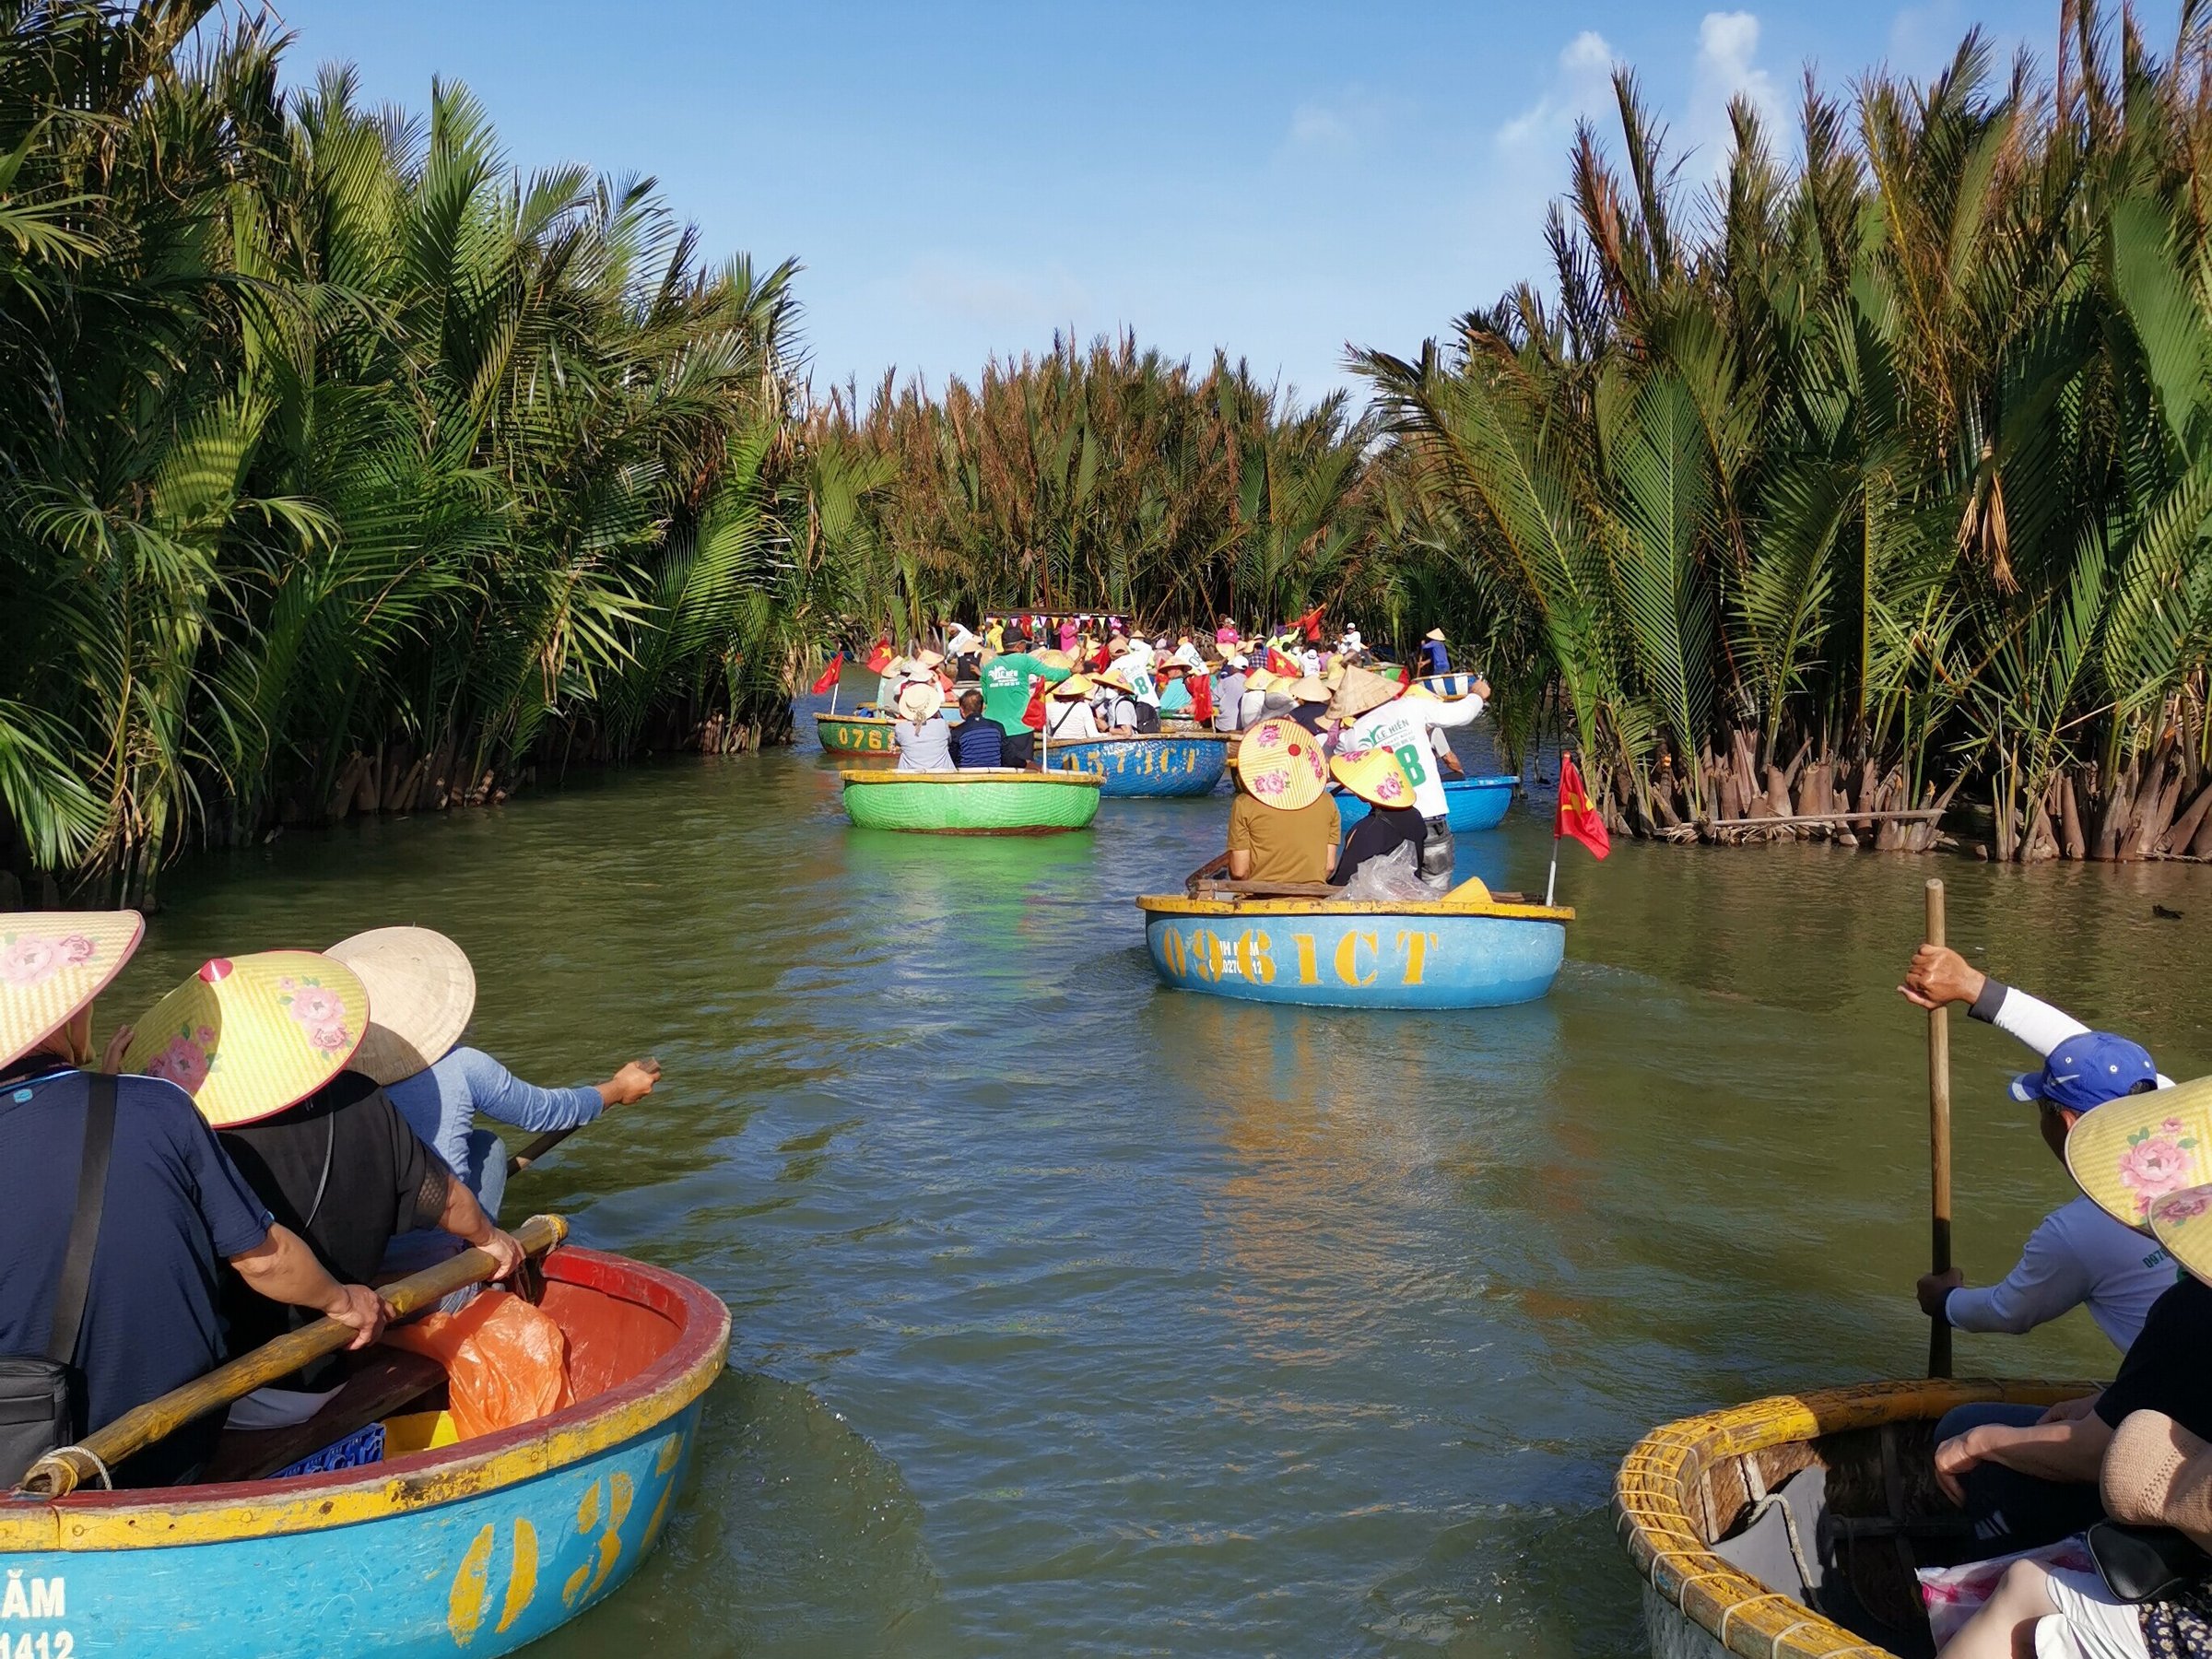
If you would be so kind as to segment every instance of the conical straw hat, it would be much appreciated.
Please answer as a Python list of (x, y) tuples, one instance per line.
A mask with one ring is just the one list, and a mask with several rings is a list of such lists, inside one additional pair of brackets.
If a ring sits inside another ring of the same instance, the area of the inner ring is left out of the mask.
[(125, 1069), (174, 1082), (191, 1095), (205, 1118), (218, 1129), (241, 1125), (273, 1115), (312, 1094), (343, 1070), (361, 1041), (368, 1018), (369, 995), (359, 976), (328, 956), (308, 951), (282, 950), (210, 960), (136, 1022), (136, 1034), (125, 1059)]
[(1309, 676), (1291, 682), (1288, 688), (1288, 693), (1301, 702), (1327, 702), (1331, 700), (1330, 689), (1322, 680)]
[(1369, 670), (1354, 666), (1347, 668), (1332, 701), (1330, 712), (1343, 718), (1354, 718), (1395, 699), (1401, 688), (1398, 684)]
[(32, 912), (0, 913), (0, 1066), (29, 1053), (96, 998), (132, 956), (143, 936), (144, 922), (136, 912)]
[(1086, 696), (1094, 688), (1094, 682), (1090, 677), (1077, 673), (1052, 688), (1049, 694), (1053, 699), (1075, 699)]
[(371, 1010), (365, 1034), (349, 1067), (382, 1084), (397, 1083), (429, 1067), (457, 1043), (473, 1012), (477, 989), (471, 963), (460, 947), (441, 932), (418, 926), (394, 926), (366, 931), (330, 947), (326, 955), (351, 970), (366, 990)]
[(1265, 691), (1277, 684), (1277, 677), (1264, 666), (1251, 669), (1247, 675), (1246, 687), (1247, 690)]
[(1377, 807), (1393, 808), (1408, 806), (1415, 801), (1413, 786), (1393, 751), (1378, 747), (1348, 754), (1340, 750), (1330, 765), (1334, 776), (1350, 792)]
[(1325, 770), (1320, 739), (1291, 719), (1279, 717), (1260, 722), (1244, 734), (1236, 759), (1239, 780), (1262, 805), (1293, 811), (1317, 801), (1325, 789)]
[(2125, 1225), (2147, 1231), (2152, 1204), (2169, 1194), (2212, 1182), (2212, 1077), (2169, 1088), (2114, 1099), (2080, 1115), (2068, 1134), (2065, 1153), (2069, 1170), (2084, 1193)]
[(2212, 1282), (2212, 1184), (2189, 1187), (2159, 1197), (2151, 1202), (2149, 1219), (2150, 1230), (2179, 1264), (2198, 1278)]

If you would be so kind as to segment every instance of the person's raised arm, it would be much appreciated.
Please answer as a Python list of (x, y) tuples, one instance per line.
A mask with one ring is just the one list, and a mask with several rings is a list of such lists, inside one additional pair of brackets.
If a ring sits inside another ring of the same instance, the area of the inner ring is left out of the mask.
[(1955, 950), (1925, 943), (1915, 951), (1899, 992), (1917, 1006), (1932, 1009), (1953, 1004), (1967, 1004), (1971, 1017), (2000, 1029), (2044, 1057), (2061, 1043), (2090, 1029), (2065, 1012), (1983, 973)]
[(379, 1294), (365, 1286), (338, 1284), (298, 1235), (280, 1225), (271, 1225), (264, 1242), (228, 1260), (249, 1287), (269, 1300), (314, 1311), (355, 1330), (349, 1348), (359, 1349), (377, 1340), (390, 1313)]
[[(485, 1115), (535, 1134), (571, 1128), (594, 1120), (607, 1106), (628, 1103), (649, 1092), (659, 1070), (654, 1063), (631, 1061), (605, 1084), (553, 1088), (534, 1085), (519, 1078), (491, 1056), (471, 1049), (459, 1056), (472, 1104)], [(641, 1068), (653, 1064), (650, 1076)]]

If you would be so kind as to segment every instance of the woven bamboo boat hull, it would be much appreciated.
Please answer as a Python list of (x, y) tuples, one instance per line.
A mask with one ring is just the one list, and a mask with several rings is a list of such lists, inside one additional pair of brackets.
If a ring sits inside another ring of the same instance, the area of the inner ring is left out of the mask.
[[(1495, 828), (1507, 816), (1519, 779), (1509, 774), (1444, 781), (1448, 827), (1454, 832), (1480, 831)], [(1369, 804), (1346, 791), (1335, 795), (1342, 827), (1347, 830), (1370, 812)]]
[(578, 1403), (535, 1422), (450, 1445), (328, 1473), (163, 1488), (78, 1492), (62, 1500), (0, 1504), (0, 1568), (25, 1596), (29, 1616), (0, 1615), (16, 1654), (82, 1659), (97, 1654), (159, 1654), (197, 1659), (249, 1654), (291, 1659), (418, 1659), (506, 1654), (543, 1637), (618, 1590), (652, 1549), (674, 1508), (697, 1438), (704, 1392), (722, 1370), (731, 1324), (725, 1306), (705, 1288), (648, 1265), (568, 1246), (547, 1256), (545, 1309), (567, 1333)]
[(1570, 908), (1531, 905), (1356, 904), (1342, 900), (1190, 899), (1180, 896), (1147, 896), (1136, 900), (1146, 918), (1147, 942), (1157, 973), (1170, 986), (1241, 1000), (1289, 1005), (1379, 1008), (1460, 1008), (1502, 1006), (1534, 1000), (1547, 994), (1560, 966)]
[(857, 713), (845, 715), (817, 714), (817, 734), (821, 747), (826, 753), (843, 755), (895, 755), (896, 748), (892, 739), (893, 719), (888, 716)]
[[(1642, 1580), (1647, 1631), (1653, 1659), (1895, 1659), (1894, 1650), (1850, 1630), (1788, 1593), (1741, 1571), (1712, 1547), (1739, 1531), (1760, 1500), (1799, 1472), (1819, 1465), (1827, 1482), (1827, 1512), (1877, 1527), (1938, 1513), (1944, 1507), (1927, 1469), (1934, 1423), (1954, 1406), (1988, 1400), (2044, 1405), (2094, 1392), (2094, 1382), (1962, 1381), (1883, 1382), (1778, 1396), (1681, 1420), (1655, 1430), (1631, 1449), (1616, 1476), (1612, 1504), (1616, 1530)], [(1887, 1539), (1859, 1547), (1841, 1570), (1855, 1602), (1904, 1628), (1922, 1615), (1916, 1586)]]
[(1055, 770), (1048, 774), (1009, 769), (930, 773), (883, 771), (841, 771), (843, 805), (856, 827), (926, 833), (991, 835), (1047, 833), (1086, 829), (1096, 817), (1102, 782), (1097, 773)]
[(1066, 765), (1102, 775), (1104, 795), (1118, 798), (1163, 798), (1208, 794), (1224, 775), (1230, 748), (1229, 735), (1194, 732), (1052, 745), (1051, 762), (1056, 768)]

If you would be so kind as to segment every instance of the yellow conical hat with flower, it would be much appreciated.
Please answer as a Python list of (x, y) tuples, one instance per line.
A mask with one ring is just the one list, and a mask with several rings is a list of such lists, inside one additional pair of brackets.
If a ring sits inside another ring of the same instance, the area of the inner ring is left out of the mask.
[(2084, 1193), (2125, 1225), (2148, 1232), (2152, 1206), (2169, 1194), (2212, 1182), (2212, 1077), (2114, 1099), (2082, 1113), (2069, 1132), (2065, 1151), (2068, 1169)]
[(124, 1069), (174, 1082), (193, 1097), (203, 1115), (217, 1128), (238, 1126), (273, 1115), (314, 1092), (343, 1070), (364, 1037), (370, 1000), (360, 979), (337, 960), (314, 951), (277, 950), (209, 961), (164, 997), (137, 1025)]
[(1394, 754), (1388, 748), (1376, 747), (1355, 752), (1339, 751), (1330, 766), (1334, 776), (1352, 794), (1378, 807), (1394, 808), (1410, 806), (1415, 800), (1414, 787)]
[(1248, 792), (1264, 806), (1294, 811), (1317, 800), (1324, 791), (1326, 776), (1321, 740), (1294, 720), (1279, 717), (1260, 722), (1243, 735), (1235, 761), (1239, 778)]
[(33, 1050), (98, 996), (134, 953), (144, 933), (143, 918), (134, 911), (103, 912), (31, 912), (0, 913), (0, 1065), (8, 1065)]

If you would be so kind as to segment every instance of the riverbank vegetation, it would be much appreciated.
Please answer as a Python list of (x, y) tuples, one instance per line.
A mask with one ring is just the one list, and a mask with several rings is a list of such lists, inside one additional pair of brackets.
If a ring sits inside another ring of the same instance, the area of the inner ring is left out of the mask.
[(1575, 142), (1568, 198), (1550, 219), (1551, 290), (1524, 285), (1412, 357), (1360, 353), (1413, 484), (1398, 549), (1430, 567), (1500, 682), (1550, 685), (1618, 830), (1728, 840), (1759, 819), (1924, 811), (1926, 818), (1860, 821), (1882, 846), (1930, 845), (1938, 811), (1977, 794), (1990, 804), (1987, 850), (2004, 859), (2212, 855), (2206, 698), (2212, 594), (2212, 17), (2192, 6), (2171, 54), (2157, 61), (2129, 18), (2073, 0), (2049, 81), (2023, 62), (2004, 73), (1978, 35), (1924, 88), (1877, 72), (1844, 100), (1807, 86), (1794, 135), (1770, 132), (1747, 100), (1733, 106), (1734, 148), (1711, 189), (1692, 189), (1625, 71), (1618, 78), (1618, 168), (1588, 129)]
[(423, 117), (364, 110), (344, 73), (288, 99), (278, 90), (279, 40), (256, 23), (209, 19), (211, 0), (145, 0), (136, 6), (16, 0), (0, 29), (0, 878), (74, 874), (84, 896), (143, 900), (163, 853), (199, 841), (242, 843), (288, 822), (482, 800), (570, 760), (684, 747), (723, 750), (780, 735), (795, 662), (854, 602), (837, 586), (853, 512), (837, 457), (811, 458), (797, 437), (793, 266), (710, 265), (646, 181), (508, 170), (483, 113), (460, 88), (438, 87)]

